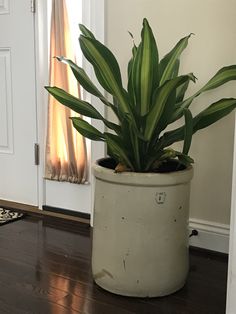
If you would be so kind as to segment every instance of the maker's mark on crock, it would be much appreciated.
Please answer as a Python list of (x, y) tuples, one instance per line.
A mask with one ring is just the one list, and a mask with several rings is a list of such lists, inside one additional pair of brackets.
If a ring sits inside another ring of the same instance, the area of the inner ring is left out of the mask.
[(164, 204), (166, 199), (166, 192), (157, 192), (155, 195), (155, 200), (157, 204)]

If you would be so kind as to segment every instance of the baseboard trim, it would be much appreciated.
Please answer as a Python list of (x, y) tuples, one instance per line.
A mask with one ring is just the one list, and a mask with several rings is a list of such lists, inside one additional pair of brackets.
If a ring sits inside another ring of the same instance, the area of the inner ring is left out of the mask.
[(90, 214), (81, 212), (79, 212), (67, 209), (55, 207), (53, 206), (43, 205), (42, 207), (44, 211), (46, 211), (54, 213), (58, 213), (63, 214), (68, 216), (77, 217), (84, 219), (86, 219), (88, 222), (89, 224), (90, 220)]
[(229, 232), (230, 228), (229, 225), (197, 219), (196, 219), (191, 218), (189, 222), (189, 229), (190, 231), (194, 229), (198, 230), (198, 235), (190, 238), (190, 245), (192, 246), (201, 248), (215, 251), (228, 254), (229, 250)]
[(74, 221), (77, 222), (81, 223), (90, 224), (90, 220), (87, 218), (69, 215), (64, 213), (50, 211), (46, 210), (42, 210), (37, 207), (38, 206), (33, 206), (21, 203), (14, 202), (0, 199), (0, 207), (4, 207), (6, 208), (18, 210), (32, 215), (47, 216), (57, 218)]

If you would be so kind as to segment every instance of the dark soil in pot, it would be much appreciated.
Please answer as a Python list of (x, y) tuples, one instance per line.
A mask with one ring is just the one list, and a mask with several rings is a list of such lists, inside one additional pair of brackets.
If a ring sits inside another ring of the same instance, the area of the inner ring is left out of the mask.
[[(158, 173), (167, 173), (171, 172), (180, 171), (186, 169), (186, 167), (185, 166), (180, 164), (177, 160), (176, 160), (173, 159), (166, 162), (163, 162), (156, 171), (152, 171)], [(101, 166), (110, 169), (115, 169), (117, 165), (117, 163), (114, 159), (110, 158), (104, 158), (100, 159), (96, 162)]]

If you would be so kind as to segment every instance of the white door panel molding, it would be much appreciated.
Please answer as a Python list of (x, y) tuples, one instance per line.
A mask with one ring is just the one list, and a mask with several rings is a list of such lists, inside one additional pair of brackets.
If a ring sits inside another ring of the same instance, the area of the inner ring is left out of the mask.
[(10, 48), (0, 48), (0, 153), (8, 153), (13, 154), (13, 131), (12, 110), (12, 95), (11, 72), (11, 65), (10, 58), (11, 60)]
[(11, 13), (9, 11), (10, 4), (9, 6), (9, 0), (0, 0), (0, 14), (7, 14)]

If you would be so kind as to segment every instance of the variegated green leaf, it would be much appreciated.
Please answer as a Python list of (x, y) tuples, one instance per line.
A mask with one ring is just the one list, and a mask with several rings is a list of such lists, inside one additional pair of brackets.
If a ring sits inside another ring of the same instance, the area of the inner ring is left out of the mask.
[(58, 61), (59, 61), (68, 65), (69, 65), (75, 77), (82, 87), (87, 91), (93, 95), (94, 95), (100, 98), (101, 97), (103, 97), (104, 98), (100, 91), (97, 88), (90, 79), (84, 70), (72, 61), (62, 56), (58, 57), (56, 57)]
[(197, 94), (197, 97), (200, 93), (214, 89), (232, 80), (236, 80), (236, 65), (229, 65), (231, 66), (227, 66), (220, 69), (213, 77)]
[(186, 108), (190, 108), (189, 107), (192, 103), (195, 97), (195, 95), (194, 95), (190, 97), (181, 102), (176, 104), (175, 107), (175, 109), (172, 116), (170, 120), (170, 123), (172, 123), (174, 122), (183, 116), (184, 112), (185, 107)]
[[(137, 51), (137, 47), (134, 41), (134, 37), (132, 33), (130, 32), (128, 32), (131, 37), (133, 41), (132, 56), (131, 60), (130, 61), (135, 57)], [(128, 77), (130, 73), (128, 70)]]
[(180, 141), (184, 139), (184, 126), (178, 128), (164, 133), (164, 135), (160, 138), (159, 143), (161, 149), (168, 147), (174, 143)]
[(230, 112), (236, 108), (236, 99), (232, 98), (226, 98), (218, 101), (209, 106), (209, 107), (198, 114), (194, 119), (194, 132), (195, 132), (201, 129), (205, 128), (219, 120), (230, 113)]
[(152, 94), (153, 90), (157, 87), (158, 83), (158, 52), (155, 39), (153, 35), (152, 31), (146, 19), (143, 19), (143, 27), (141, 35), (142, 40), (137, 50), (134, 60), (132, 68), (132, 73), (130, 78), (132, 81), (132, 85), (134, 90), (135, 96), (135, 100), (137, 109), (136, 111), (143, 116), (148, 112), (151, 102)]
[(190, 81), (188, 81), (186, 82), (179, 87), (177, 88), (176, 93), (176, 102), (177, 104), (183, 101), (184, 97), (189, 85)]
[[(127, 128), (128, 142), (130, 143), (129, 148), (132, 152), (133, 160), (135, 167), (136, 171), (140, 171), (141, 169), (140, 151), (140, 147), (139, 146), (140, 140), (137, 134), (131, 124), (127, 123)], [(125, 136), (125, 138), (124, 141), (126, 138)]]
[(176, 64), (176, 62), (179, 58), (184, 49), (186, 48), (188, 43), (188, 39), (190, 38), (191, 34), (181, 39), (176, 45), (160, 62), (160, 85), (164, 84), (165, 81), (170, 79), (173, 78), (173, 72), (175, 68)]
[(73, 117), (71, 118), (73, 125), (80, 134), (91, 140), (98, 141), (104, 141), (104, 135), (94, 127), (91, 125), (86, 121), (78, 117)]
[(134, 43), (132, 50), (132, 56), (128, 64), (127, 75), (128, 73), (128, 78), (130, 78), (131, 74), (132, 74), (133, 62), (137, 52), (137, 48), (138, 49), (136, 45)]
[(177, 59), (173, 68), (172, 77), (170, 79), (177, 77), (179, 72), (180, 63), (179, 59)]
[(184, 136), (184, 140), (183, 153), (184, 155), (188, 155), (188, 154), (191, 144), (193, 132), (193, 118), (191, 113), (189, 109), (185, 109), (184, 111), (185, 121)]
[[(173, 159), (177, 157), (179, 159), (180, 163), (187, 167), (192, 163), (194, 162), (194, 160), (186, 154), (182, 153), (171, 148), (163, 150), (163, 153), (159, 160), (161, 161), (165, 161), (167, 159)], [(178, 170), (179, 166), (178, 164), (176, 170)]]
[(81, 24), (79, 24), (79, 26), (81, 33), (85, 36), (90, 38), (95, 39), (95, 37), (91, 31), (87, 28), (86, 29), (85, 25)]
[[(222, 118), (227, 115), (236, 108), (236, 99), (232, 98), (226, 98), (218, 101), (214, 103), (207, 108), (201, 112), (195, 117), (193, 119), (193, 133), (194, 133), (201, 129), (205, 128), (214, 123)], [(180, 141), (184, 139), (185, 129), (185, 125), (174, 130), (165, 133), (161, 139), (160, 140), (160, 146), (161, 148), (169, 146), (176, 142)]]
[(87, 102), (81, 100), (69, 94), (63, 90), (55, 87), (46, 87), (46, 88), (51, 95), (55, 97), (59, 102), (76, 112), (82, 115), (92, 118), (102, 120), (107, 127), (113, 130), (119, 135), (121, 130), (120, 126), (107, 120), (104, 118), (102, 116), (92, 105)]
[(158, 125), (159, 124), (163, 125), (163, 120), (165, 125), (168, 120), (171, 116), (171, 112), (175, 109), (173, 107), (173, 103), (168, 101), (173, 91), (175, 91), (177, 87), (182, 85), (184, 83), (189, 80), (193, 80), (194, 76), (190, 73), (189, 75), (181, 76), (165, 82), (162, 86), (159, 87), (154, 98), (154, 104), (152, 109), (147, 116), (145, 134), (145, 138), (148, 142), (152, 137), (153, 133)]
[(80, 45), (84, 55), (87, 59), (93, 66), (98, 80), (103, 87), (103, 88), (116, 97), (123, 112), (131, 114), (131, 112), (128, 101), (128, 98), (122, 86), (122, 82), (121, 77), (119, 66), (114, 56), (111, 51), (98, 41), (94, 39), (82, 36), (80, 36)]
[(128, 85), (127, 87), (130, 101), (133, 107), (136, 105), (136, 98), (133, 84), (132, 77), (132, 73), (134, 60), (137, 52), (137, 48), (135, 44), (134, 45), (132, 51), (132, 57), (129, 62), (128, 65), (127, 71), (128, 77)]
[(123, 144), (120, 137), (117, 136), (109, 133), (104, 133), (104, 134), (108, 148), (109, 154), (119, 162), (121, 162), (128, 166), (132, 171), (134, 169), (132, 164), (130, 160), (129, 161), (128, 153), (127, 153)]
[(180, 163), (184, 165), (186, 168), (189, 167), (193, 162), (194, 164), (194, 160), (189, 156), (184, 154), (180, 154), (176, 157), (178, 157)]
[(88, 76), (85, 71), (72, 61), (64, 57), (57, 57), (58, 60), (70, 66), (71, 69), (75, 77), (82, 87), (88, 92), (93, 95), (97, 97), (106, 105), (111, 108), (119, 119), (117, 111), (114, 105), (109, 102), (102, 94), (98, 89), (93, 83)]
[(96, 119), (103, 120), (103, 117), (101, 115), (92, 105), (73, 96), (62, 89), (57, 87), (52, 87), (46, 86), (48, 87), (45, 87), (50, 94), (59, 102), (64, 105), (76, 112), (82, 115), (92, 118)]
[(121, 135), (121, 126), (109, 121), (105, 119), (103, 119), (104, 125), (112, 130), (116, 132), (116, 134)]
[(215, 75), (214, 75), (212, 79), (209, 80), (207, 84), (206, 84), (198, 91), (192, 96), (188, 98), (182, 102), (178, 104), (177, 103), (176, 109), (171, 120), (172, 123), (181, 117), (182, 117), (184, 108), (189, 108), (189, 107), (195, 98), (199, 96), (202, 93), (216, 88), (230, 81), (235, 80), (236, 80), (236, 65), (232, 65), (221, 68)]

